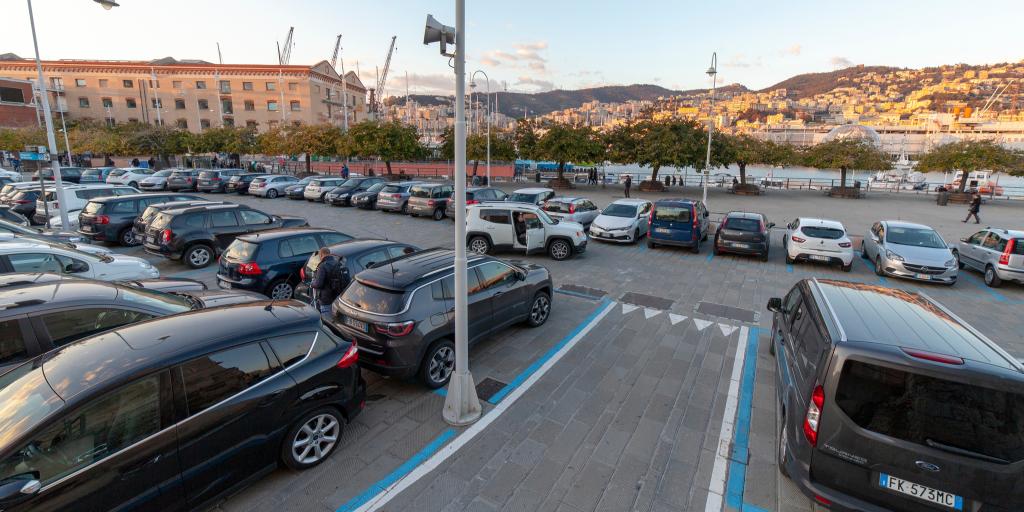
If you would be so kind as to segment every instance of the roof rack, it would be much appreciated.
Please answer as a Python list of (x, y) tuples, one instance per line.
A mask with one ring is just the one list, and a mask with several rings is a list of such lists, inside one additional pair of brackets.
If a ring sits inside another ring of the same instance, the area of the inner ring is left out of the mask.
[(235, 203), (222, 202), (224, 203), (217, 204), (201, 205), (186, 207), (181, 209), (182, 213), (191, 213), (214, 210), (220, 210), (232, 208), (244, 207), (248, 208), (247, 206)]

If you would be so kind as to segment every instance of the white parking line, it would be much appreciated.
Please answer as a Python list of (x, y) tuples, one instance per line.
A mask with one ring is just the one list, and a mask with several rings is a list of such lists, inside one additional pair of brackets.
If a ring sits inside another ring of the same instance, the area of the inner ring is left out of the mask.
[(734, 430), (739, 396), (740, 384), (747, 345), (748, 327), (742, 326), (740, 330), (734, 363), (731, 375), (727, 398), (725, 405), (715, 459), (705, 508), (705, 512), (720, 512), (723, 506), (730, 448)]

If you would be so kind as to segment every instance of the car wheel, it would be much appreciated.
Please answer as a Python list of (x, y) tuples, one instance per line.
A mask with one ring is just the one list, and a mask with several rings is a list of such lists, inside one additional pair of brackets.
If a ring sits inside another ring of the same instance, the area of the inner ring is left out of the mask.
[(787, 249), (785, 257), (786, 264), (793, 264), (795, 261), (795, 259), (791, 257)]
[(433, 220), (438, 221), (443, 220), (445, 216), (444, 210), (442, 209), (435, 209), (432, 216)]
[(190, 247), (184, 254), (183, 259), (188, 266), (195, 269), (203, 268), (209, 265), (214, 258), (212, 249), (210, 246), (203, 244), (197, 244)]
[(408, 205), (407, 203), (403, 203), (400, 209), (400, 213), (404, 215), (409, 213), (408, 210)]
[(884, 271), (882, 267), (880, 257), (876, 257), (874, 262), (876, 275), (881, 276), (885, 276)]
[(294, 286), (286, 279), (282, 278), (271, 283), (267, 290), (266, 294), (270, 299), (277, 300), (282, 300), (291, 299), (294, 294)]
[(134, 188), (138, 189), (138, 183), (134, 181), (130, 182), (129, 182), (128, 186)]
[(786, 466), (786, 461), (788, 458), (788, 446), (787, 439), (788, 429), (786, 424), (785, 415), (779, 414), (782, 425), (779, 435), (777, 455), (778, 458), (777, 463), (780, 473), (787, 477), (789, 476)]
[(1000, 287), (1002, 283), (1001, 279), (996, 272), (995, 268), (991, 265), (988, 265), (985, 270), (984, 277), (984, 281), (987, 286), (992, 287)]
[(632, 242), (635, 243), (639, 243), (640, 239), (640, 233), (638, 228), (634, 230)]
[(862, 241), (860, 249), (861, 253), (861, 257), (865, 259), (869, 259), (869, 257), (866, 251), (865, 241)]
[(690, 248), (691, 252), (695, 254), (699, 254), (700, 250), (700, 241), (698, 241)]
[(550, 297), (544, 292), (539, 292), (535, 295), (527, 322), (530, 327), (538, 327), (544, 324), (550, 315), (551, 304)]
[(958, 251), (955, 250), (951, 252), (956, 261), (958, 268), (962, 270), (963, 269), (965, 268), (965, 264), (961, 261)]
[(343, 426), (343, 418), (338, 410), (330, 407), (323, 407), (307, 414), (294, 425), (286, 436), (281, 449), (281, 460), (288, 467), (295, 470), (304, 470), (318, 465), (331, 455), (337, 446), (342, 434)]
[(455, 352), (454, 345), (451, 340), (443, 339), (434, 343), (427, 351), (421, 364), (420, 374), (420, 378), (424, 385), (432, 389), (440, 388), (446, 384), (454, 371), (455, 363)]
[(274, 199), (278, 197), (278, 191), (275, 189), (269, 189), (267, 193), (267, 198), (272, 199)]
[(767, 262), (769, 259), (769, 251), (766, 250), (760, 257), (761, 261), (763, 262)]
[(468, 244), (470, 251), (481, 255), (489, 253), (491, 249), (491, 245), (487, 238), (483, 236), (474, 236), (469, 240), (469, 244)]
[(841, 267), (843, 272), (851, 272), (852, 270), (852, 260), (851, 263), (847, 265), (842, 265)]
[(136, 239), (132, 228), (130, 227), (124, 229), (119, 233), (118, 238), (120, 245), (127, 247), (131, 247), (136, 246), (141, 244)]
[(650, 249), (655, 249), (657, 246), (657, 244), (648, 238), (647, 243), (647, 247)]
[(572, 254), (572, 248), (566, 240), (557, 239), (549, 244), (548, 249), (548, 253), (551, 258), (557, 261), (567, 260)]

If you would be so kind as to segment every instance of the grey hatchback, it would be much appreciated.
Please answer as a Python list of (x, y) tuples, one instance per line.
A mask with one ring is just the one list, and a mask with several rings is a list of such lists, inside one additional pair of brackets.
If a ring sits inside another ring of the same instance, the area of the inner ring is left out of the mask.
[(1024, 231), (1019, 231), (994, 228), (987, 228), (968, 237), (962, 238), (953, 254), (962, 269), (970, 267), (983, 273), (985, 284), (991, 287), (1000, 287), (1003, 281), (1014, 281), (1024, 285)]

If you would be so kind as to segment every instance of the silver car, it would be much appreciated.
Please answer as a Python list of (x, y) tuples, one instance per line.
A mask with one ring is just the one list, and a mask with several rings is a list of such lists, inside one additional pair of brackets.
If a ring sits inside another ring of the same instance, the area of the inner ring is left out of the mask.
[(582, 225), (586, 228), (589, 228), (593, 221), (601, 214), (601, 210), (588, 199), (580, 197), (569, 197), (559, 196), (546, 200), (542, 207), (545, 212), (551, 217), (563, 221), (576, 222)]
[(635, 243), (648, 233), (652, 203), (646, 200), (625, 198), (617, 200), (606, 207), (594, 220), (590, 226), (589, 233), (593, 239), (612, 242)]
[(346, 179), (338, 177), (332, 178), (321, 177), (313, 180), (305, 187), (303, 194), (304, 198), (309, 201), (319, 202), (323, 202), (325, 195), (346, 181)]
[(862, 242), (862, 257), (871, 261), (874, 265), (876, 274), (880, 276), (891, 276), (950, 285), (956, 283), (958, 272), (957, 261), (948, 245), (937, 232), (928, 226), (900, 221), (880, 221), (873, 224), (869, 232)]
[(418, 181), (403, 182), (388, 184), (382, 189), (378, 195), (376, 207), (378, 210), (392, 212), (408, 213), (407, 209), (411, 186), (423, 183)]
[(168, 169), (164, 169), (156, 172), (150, 176), (139, 181), (139, 189), (144, 191), (163, 190), (167, 190), (167, 181), (174, 170)]
[(994, 228), (987, 228), (968, 237), (962, 238), (954, 252), (959, 264), (959, 268), (972, 268), (983, 273), (985, 283), (991, 287), (998, 287), (1005, 281), (1013, 281), (1024, 284), (1024, 231), (1019, 231)]
[(290, 186), (297, 184), (299, 180), (296, 177), (288, 175), (266, 175), (268, 176), (257, 177), (252, 180), (248, 189), (248, 194), (255, 196), (264, 197), (272, 199), (286, 195), (285, 189)]

